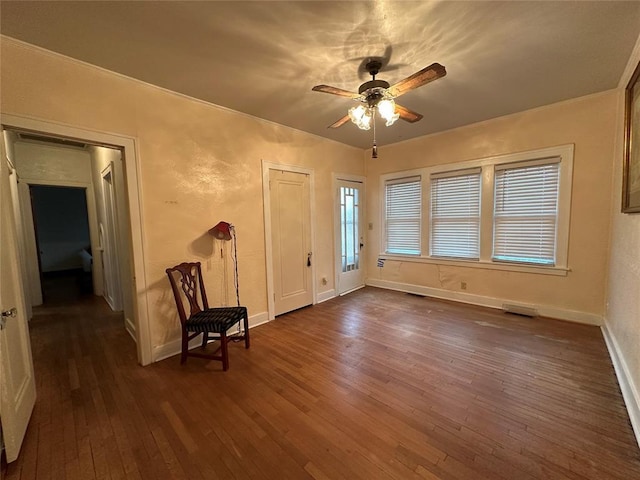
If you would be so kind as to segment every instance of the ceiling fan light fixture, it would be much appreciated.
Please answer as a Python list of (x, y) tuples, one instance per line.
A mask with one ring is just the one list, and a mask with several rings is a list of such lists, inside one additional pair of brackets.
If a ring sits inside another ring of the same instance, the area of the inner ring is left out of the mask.
[(361, 129), (365, 130), (369, 130), (371, 125), (372, 115), (371, 110), (363, 105), (358, 105), (360, 106), (350, 108), (348, 112), (349, 117), (353, 123)]
[(379, 101), (377, 105), (378, 111), (382, 117), (386, 120), (386, 126), (390, 126), (394, 124), (399, 118), (399, 114), (395, 113), (395, 103), (393, 99), (389, 98), (386, 98)]

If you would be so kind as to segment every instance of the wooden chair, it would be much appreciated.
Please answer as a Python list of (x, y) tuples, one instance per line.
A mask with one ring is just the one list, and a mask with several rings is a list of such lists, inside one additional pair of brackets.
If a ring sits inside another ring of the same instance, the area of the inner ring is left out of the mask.
[[(228, 371), (228, 350), (227, 343), (234, 339), (239, 340), (244, 339), (246, 349), (250, 347), (248, 316), (247, 310), (245, 306), (209, 308), (199, 262), (192, 263), (182, 263), (166, 270), (174, 295), (182, 329), (181, 365), (185, 362), (188, 356), (205, 358), (222, 361), (224, 371)], [(205, 348), (209, 340), (216, 339), (220, 340), (220, 347), (212, 354), (189, 352), (189, 341), (201, 334), (203, 335), (202, 348)], [(227, 331), (238, 323), (244, 318), (244, 334), (227, 335)], [(183, 296), (188, 302), (191, 314), (187, 317), (183, 303)], [(220, 350), (222, 355), (216, 355)]]

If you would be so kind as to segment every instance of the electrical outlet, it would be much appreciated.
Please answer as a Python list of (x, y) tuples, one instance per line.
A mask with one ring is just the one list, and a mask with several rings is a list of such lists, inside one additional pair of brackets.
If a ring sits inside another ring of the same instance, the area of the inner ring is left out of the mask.
[(463, 281), (460, 284), (460, 286), (462, 290), (466, 290), (467, 288), (467, 282)]
[(322, 277), (321, 282), (321, 283), (324, 287), (325, 284), (326, 286), (328, 282), (326, 277)]
[(369, 223), (368, 224), (368, 230), (372, 231), (373, 229), (373, 223), (371, 222)]

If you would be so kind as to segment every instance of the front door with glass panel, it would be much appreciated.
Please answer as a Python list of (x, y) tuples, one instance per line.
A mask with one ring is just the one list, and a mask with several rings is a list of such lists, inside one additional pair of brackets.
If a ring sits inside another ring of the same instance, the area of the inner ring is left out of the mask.
[(363, 186), (362, 182), (347, 180), (337, 180), (337, 187), (337, 219), (339, 223), (338, 234), (340, 239), (336, 242), (337, 248), (338, 294), (343, 294), (358, 288), (364, 286), (363, 264), (361, 255), (364, 244), (362, 225), (363, 221), (362, 214)]

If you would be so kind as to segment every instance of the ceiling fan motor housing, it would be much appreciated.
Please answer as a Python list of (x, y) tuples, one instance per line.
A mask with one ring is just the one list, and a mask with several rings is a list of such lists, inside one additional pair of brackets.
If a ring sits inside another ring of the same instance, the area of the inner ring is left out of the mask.
[(358, 93), (361, 94), (366, 94), (367, 90), (378, 89), (382, 89), (386, 90), (390, 87), (389, 83), (383, 80), (372, 80), (362, 84), (359, 88)]
[(369, 107), (375, 107), (381, 100), (387, 96), (386, 92), (390, 85), (389, 83), (383, 80), (377, 80), (375, 77), (382, 66), (381, 62), (376, 60), (372, 60), (367, 63), (366, 68), (371, 76), (374, 77), (370, 81), (363, 83), (359, 88), (358, 93), (363, 96), (363, 101), (366, 102)]
[(366, 94), (364, 101), (369, 107), (375, 107), (384, 97), (385, 99), (384, 91), (376, 89), (375, 90), (369, 91)]

